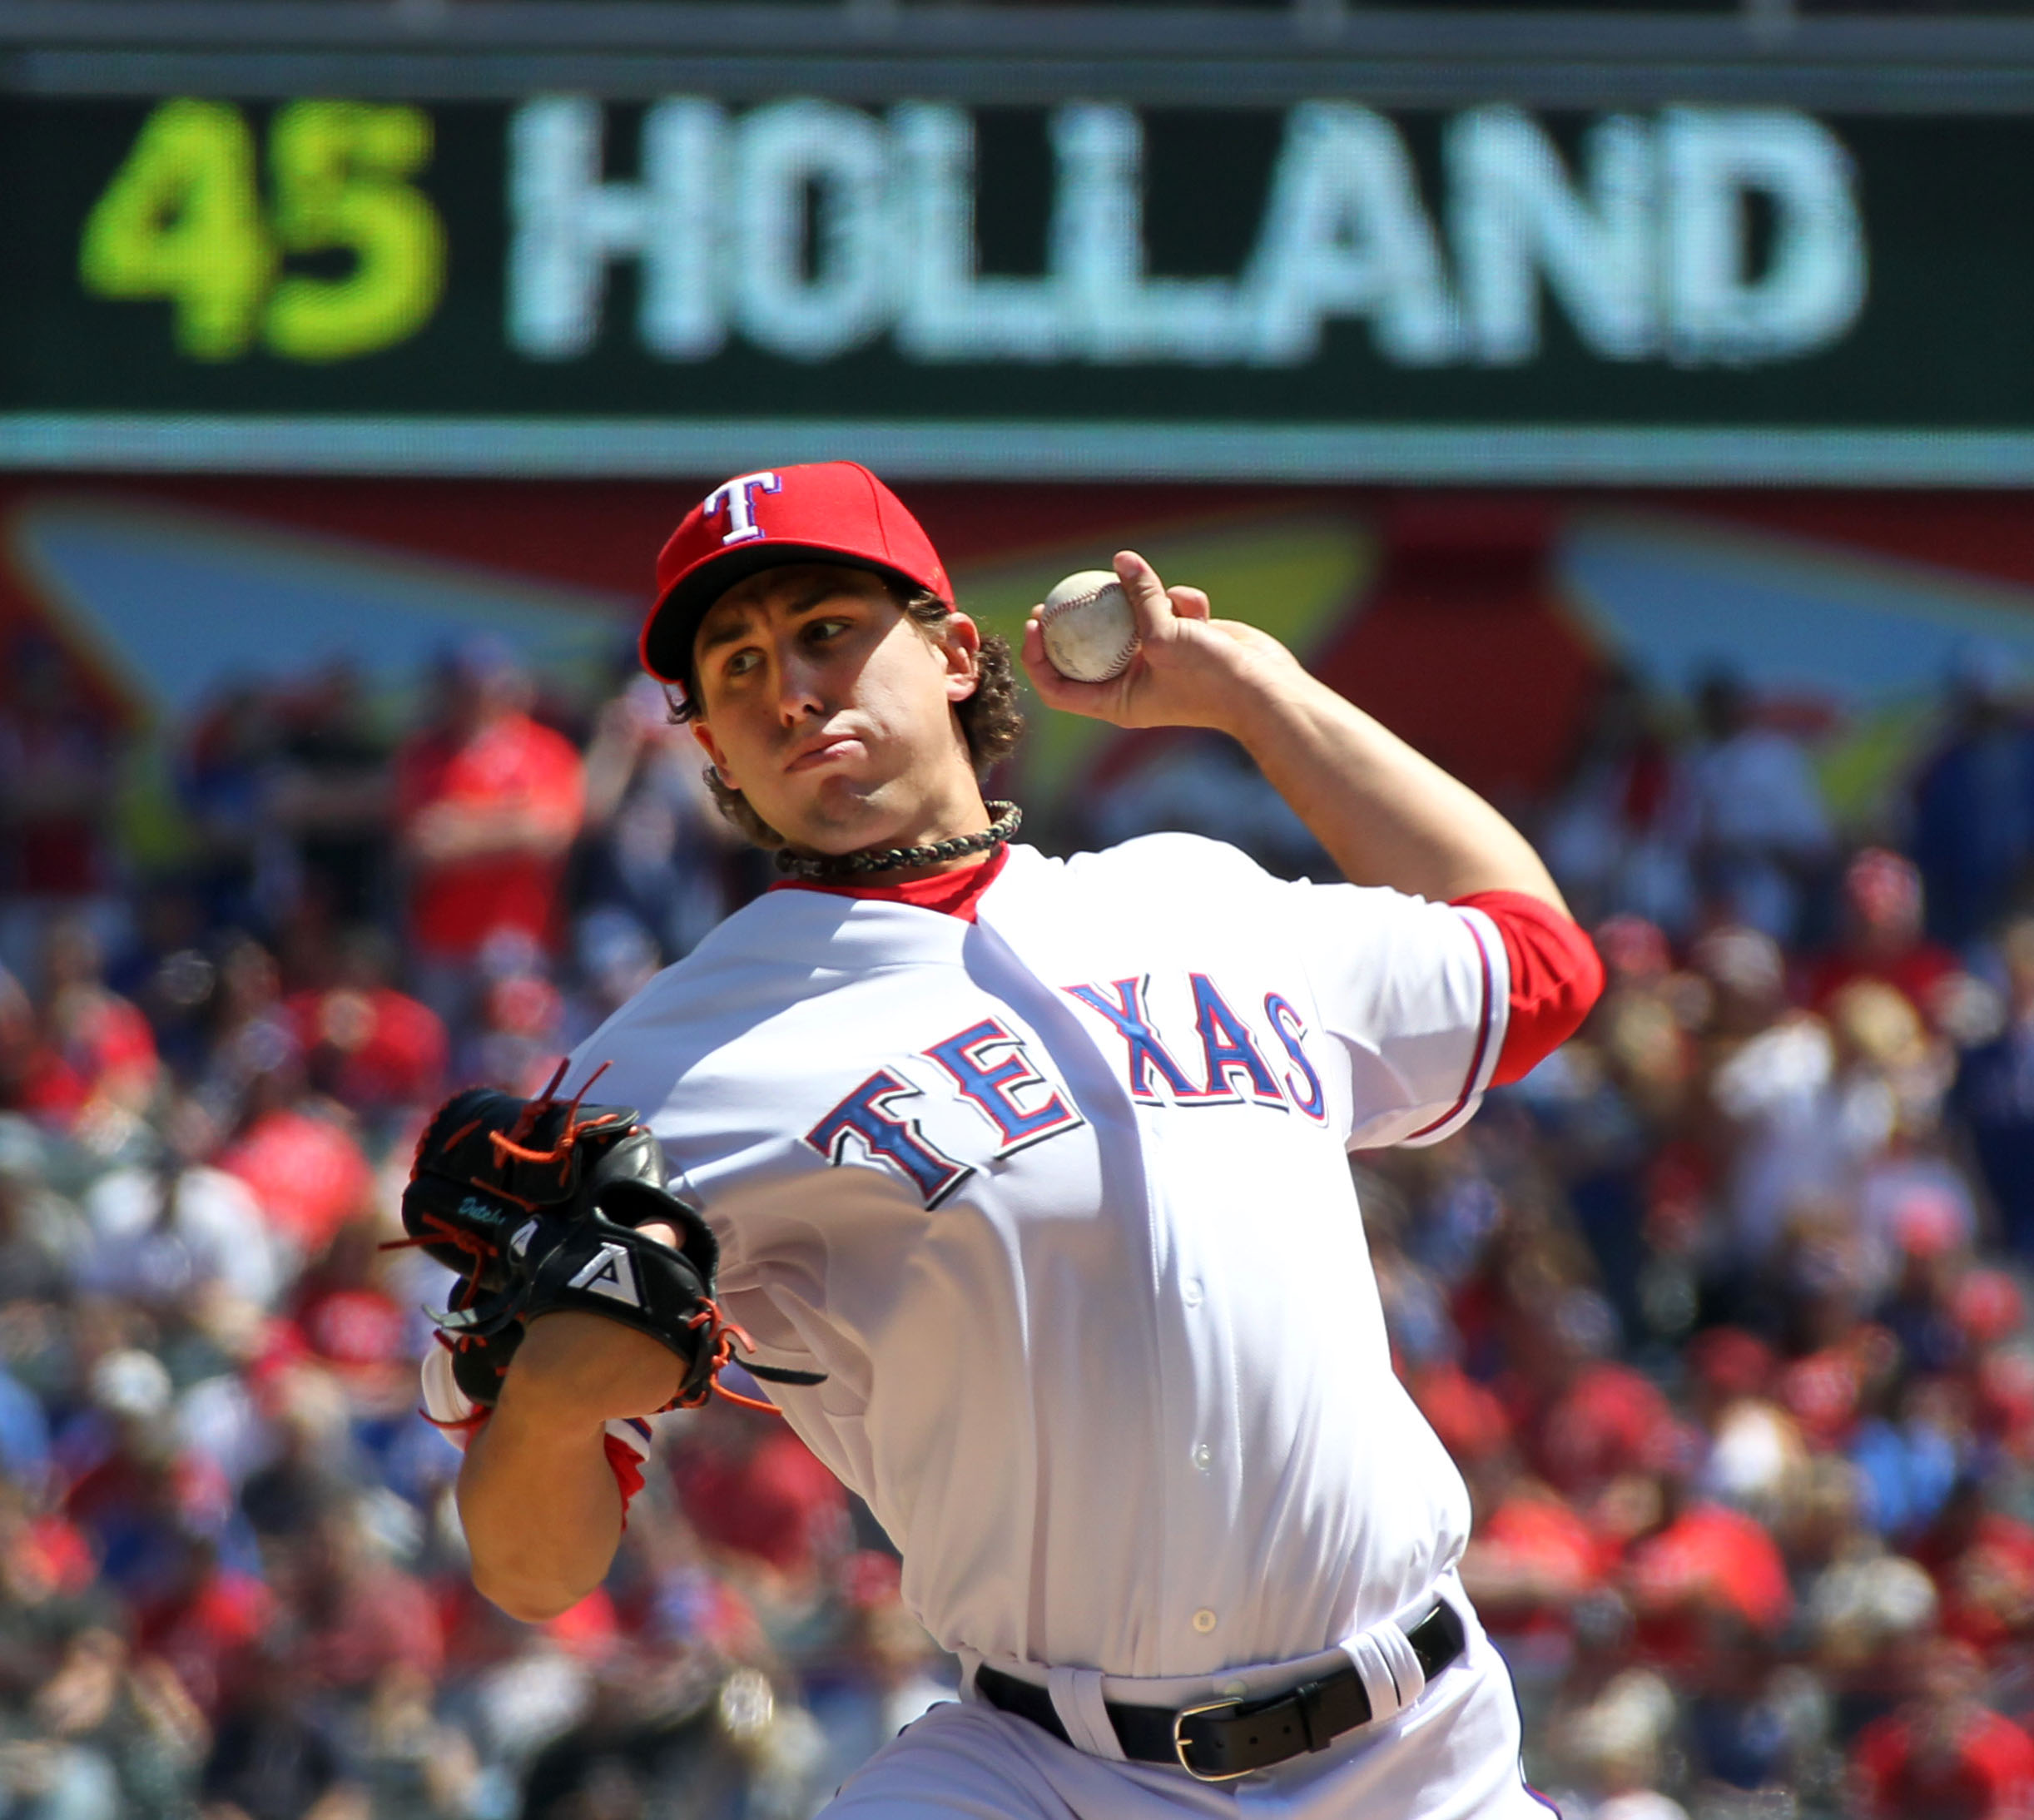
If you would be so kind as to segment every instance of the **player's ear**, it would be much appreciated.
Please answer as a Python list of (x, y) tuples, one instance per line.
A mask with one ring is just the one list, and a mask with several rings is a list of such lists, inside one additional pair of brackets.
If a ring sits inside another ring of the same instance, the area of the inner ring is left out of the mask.
[(972, 697), (980, 681), (981, 636), (979, 627), (970, 617), (956, 610), (951, 612), (938, 629), (938, 646), (942, 653), (946, 673), (947, 697), (955, 704)]
[(711, 730), (703, 719), (696, 718), (688, 723), (693, 737), (705, 753), (721, 781), (725, 786), (732, 789), (740, 788), (726, 769), (722, 751)]

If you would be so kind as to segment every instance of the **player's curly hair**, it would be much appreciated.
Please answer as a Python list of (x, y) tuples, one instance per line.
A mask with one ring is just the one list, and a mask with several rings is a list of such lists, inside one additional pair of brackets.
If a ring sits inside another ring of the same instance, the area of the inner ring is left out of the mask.
[[(977, 778), (985, 778), (994, 766), (1016, 748), (1025, 727), (1019, 705), (1015, 666), (1007, 641), (999, 635), (985, 635), (979, 647), (977, 688), (955, 708)], [(710, 765), (702, 774), (720, 812), (751, 841), (766, 850), (781, 849), (786, 838), (762, 819), (740, 791), (726, 785)], [(899, 598), (903, 612), (930, 638), (955, 610), (953, 604), (925, 590)], [(682, 696), (671, 697), (671, 721), (682, 725), (697, 717), (697, 690), (687, 687)]]

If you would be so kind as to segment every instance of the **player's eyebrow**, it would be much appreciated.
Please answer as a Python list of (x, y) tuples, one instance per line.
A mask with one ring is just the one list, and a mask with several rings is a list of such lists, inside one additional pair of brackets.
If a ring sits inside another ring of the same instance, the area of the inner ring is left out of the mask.
[[(751, 622), (760, 608), (748, 604), (737, 610), (733, 617), (723, 622), (718, 630), (701, 629), (697, 647), (697, 655), (702, 657), (717, 648), (737, 642), (748, 633)], [(844, 592), (836, 581), (823, 578), (816, 578), (807, 587), (798, 592), (784, 611), (793, 618), (811, 612)]]
[(715, 649), (737, 642), (747, 632), (753, 613), (752, 610), (742, 612), (735, 617), (723, 622), (717, 631), (702, 627), (697, 637), (697, 655), (702, 657)]
[(785, 610), (790, 615), (795, 617), (811, 612), (832, 600), (845, 591), (837, 582), (821, 578), (797, 594)]

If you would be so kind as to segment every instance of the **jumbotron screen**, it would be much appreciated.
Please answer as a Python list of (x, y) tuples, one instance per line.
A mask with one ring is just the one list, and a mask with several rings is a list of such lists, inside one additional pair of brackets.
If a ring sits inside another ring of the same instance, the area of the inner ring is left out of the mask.
[(897, 474), (1311, 479), (2014, 481), (2034, 479), (2034, 121), (2014, 117), (1829, 117), (1790, 107), (1704, 105), (1582, 115), (1495, 105), (1390, 113), (1344, 97), (1223, 110), (1144, 108), (1099, 97), (1037, 108), (677, 93), (646, 103), (539, 93), (513, 102), (14, 98), (0, 131), (0, 459), (9, 464), (555, 474), (710, 472), (747, 458), (764, 424), (776, 460), (856, 450)]

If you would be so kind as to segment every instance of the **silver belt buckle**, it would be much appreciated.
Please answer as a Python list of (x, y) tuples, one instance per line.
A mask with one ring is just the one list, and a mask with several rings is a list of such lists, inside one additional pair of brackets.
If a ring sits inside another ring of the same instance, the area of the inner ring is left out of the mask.
[(1228, 1709), (1239, 1710), (1243, 1702), (1238, 1698), (1228, 1698), (1181, 1708), (1174, 1715), (1171, 1731), (1175, 1755), (1180, 1767), (1197, 1781), (1210, 1783), (1222, 1783), (1238, 1779), (1253, 1773), (1248, 1769), (1216, 1773), (1200, 1772), (1187, 1760), (1185, 1740), (1182, 1738), (1182, 1728), (1185, 1721), (1203, 1714)]

